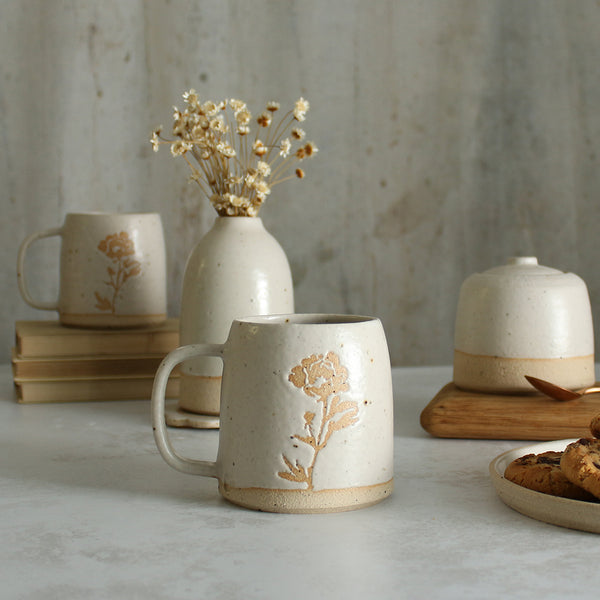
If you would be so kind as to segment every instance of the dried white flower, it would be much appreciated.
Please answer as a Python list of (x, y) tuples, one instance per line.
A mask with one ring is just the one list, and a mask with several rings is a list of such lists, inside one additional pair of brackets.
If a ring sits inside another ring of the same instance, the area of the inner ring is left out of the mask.
[(219, 153), (227, 158), (232, 158), (237, 155), (236, 154), (235, 149), (231, 146), (230, 145), (223, 142), (221, 142), (217, 144), (216, 149)]
[(245, 108), (244, 108), (235, 114), (236, 121), (240, 126), (247, 125), (250, 123), (251, 119), (251, 115), (250, 111)]
[(255, 155), (260, 157), (265, 155), (266, 154), (268, 150), (266, 146), (264, 145), (262, 141), (257, 139), (253, 144), (252, 148)]
[(222, 117), (218, 116), (210, 121), (209, 128), (215, 132), (222, 133), (227, 133), (228, 129)]
[(245, 109), (246, 109), (246, 103), (240, 100), (234, 99), (230, 99), (229, 102), (230, 107), (231, 107), (234, 112), (234, 113), (237, 118), (237, 113)]
[(267, 127), (271, 124), (272, 120), (272, 116), (270, 112), (266, 111), (263, 111), (257, 118), (257, 123), (262, 127)]
[(306, 113), (309, 109), (310, 106), (308, 101), (301, 97), (301, 98), (296, 101), (295, 106), (293, 112), (294, 117), (296, 120), (301, 122), (305, 120)]
[(207, 101), (202, 105), (201, 110), (202, 108), (202, 113), (210, 117), (214, 116), (219, 112), (219, 108), (218, 107), (214, 102), (210, 101)]
[(183, 94), (183, 100), (187, 103), (189, 107), (195, 110), (200, 107), (199, 98), (197, 93), (193, 88)]
[(310, 157), (318, 152), (318, 148), (316, 146), (313, 142), (308, 142), (304, 147), (305, 155), (306, 157)]
[(244, 179), (242, 176), (238, 176), (230, 175), (225, 181), (227, 185), (231, 187), (231, 186), (240, 185), (243, 183)]
[(269, 164), (263, 161), (259, 161), (257, 164), (257, 171), (260, 176), (264, 178), (269, 176), (271, 172), (271, 168)]
[(268, 184), (263, 180), (256, 180), (252, 186), (256, 193), (256, 195), (259, 199), (264, 200), (268, 194), (270, 194), (271, 190)]
[(184, 133), (185, 131), (185, 124), (183, 118), (179, 118), (179, 119), (174, 120), (172, 131), (173, 135), (180, 135)]
[(213, 154), (214, 153), (212, 148), (208, 147), (209, 148), (200, 148), (199, 153), (201, 159), (206, 161), (206, 160), (210, 159), (210, 158)]
[(304, 139), (305, 135), (305, 131), (303, 129), (299, 128), (292, 128), (291, 133), (292, 137), (297, 140), (300, 140)]
[(286, 138), (281, 141), (279, 146), (280, 150), (280, 155), (285, 158), (289, 155), (291, 148), (291, 141), (288, 139), (290, 138)]
[(280, 105), (279, 103), (274, 101), (271, 101), (267, 103), (267, 110), (271, 112), (275, 112), (280, 109)]
[(161, 125), (153, 131), (151, 139), (151, 142), (153, 149), (154, 152), (158, 152), (160, 143), (160, 137), (159, 137), (162, 130), (162, 125)]
[(224, 197), (225, 201), (237, 208), (245, 207), (249, 205), (249, 202), (247, 198), (233, 194), (225, 194)]
[(177, 140), (171, 144), (171, 154), (174, 156), (179, 156), (184, 154), (193, 147), (191, 144), (182, 140)]

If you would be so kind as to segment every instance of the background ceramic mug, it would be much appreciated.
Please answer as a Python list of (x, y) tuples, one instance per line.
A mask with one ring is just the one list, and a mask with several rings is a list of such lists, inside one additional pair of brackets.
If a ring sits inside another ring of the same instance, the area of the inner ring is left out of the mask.
[[(220, 494), (236, 504), (265, 511), (309, 513), (348, 510), (374, 504), (390, 495), (393, 485), (393, 397), (389, 353), (381, 321), (372, 317), (294, 314), (243, 318), (233, 321), (226, 344), (198, 344), (180, 347), (167, 356), (157, 371), (152, 397), (153, 430), (158, 448), (169, 465), (182, 472), (218, 478)], [(169, 442), (164, 417), (165, 389), (170, 372), (182, 360), (205, 355), (222, 357), (224, 362), (221, 396), (221, 424), (217, 462), (193, 460), (180, 456)]]
[[(133, 327), (159, 324), (166, 319), (166, 262), (164, 236), (160, 214), (153, 213), (125, 214), (121, 213), (68, 213), (62, 227), (50, 229), (32, 234), (23, 241), (18, 254), (17, 268), (19, 289), (24, 300), (33, 307), (44, 310), (57, 310), (62, 324), (85, 327)], [(44, 302), (33, 299), (27, 288), (24, 269), (27, 250), (34, 241), (51, 236), (61, 236), (60, 276), (59, 299), (54, 302)]]

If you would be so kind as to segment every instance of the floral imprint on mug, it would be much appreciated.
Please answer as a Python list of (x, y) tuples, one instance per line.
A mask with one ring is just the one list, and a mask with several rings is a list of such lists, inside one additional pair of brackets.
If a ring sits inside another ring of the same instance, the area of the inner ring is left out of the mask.
[(357, 402), (348, 400), (342, 401), (340, 397), (342, 392), (347, 392), (350, 388), (347, 382), (348, 374), (347, 368), (341, 365), (339, 357), (333, 351), (326, 354), (312, 355), (301, 360), (301, 364), (293, 367), (288, 379), (296, 388), (301, 388), (306, 395), (315, 399), (320, 409), (320, 414), (310, 411), (304, 412), (304, 427), (306, 434), (295, 434), (291, 437), (313, 448), (312, 460), (308, 466), (303, 466), (297, 459), (294, 464), (284, 453), (282, 458), (289, 470), (277, 473), (279, 477), (294, 482), (306, 484), (306, 490), (313, 490), (313, 475), (316, 461), (319, 454), (326, 446), (330, 438), (335, 432), (351, 426), (357, 422), (359, 407)]
[(108, 296), (103, 296), (96, 290), (95, 295), (97, 301), (96, 308), (102, 311), (109, 311), (114, 315), (116, 311), (116, 303), (119, 292), (127, 280), (140, 274), (142, 270), (140, 262), (132, 258), (136, 253), (134, 241), (129, 236), (127, 232), (123, 231), (122, 232), (109, 235), (99, 243), (98, 248), (104, 254), (112, 261), (113, 266), (107, 266), (107, 270), (110, 280), (103, 282), (113, 290)]

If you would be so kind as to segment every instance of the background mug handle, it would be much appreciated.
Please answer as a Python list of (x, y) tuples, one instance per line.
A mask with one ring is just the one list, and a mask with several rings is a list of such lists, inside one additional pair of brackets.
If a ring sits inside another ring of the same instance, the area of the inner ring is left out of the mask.
[(18, 287), (21, 294), (26, 303), (35, 308), (43, 310), (58, 310), (58, 300), (54, 302), (42, 302), (34, 300), (30, 294), (26, 284), (24, 271), (26, 251), (31, 244), (35, 241), (43, 238), (61, 235), (62, 231), (62, 227), (47, 230), (35, 233), (27, 237), (22, 243), (18, 252), (17, 265), (17, 277)]
[(200, 356), (208, 356), (223, 357), (224, 344), (193, 344), (177, 348), (169, 353), (161, 363), (157, 370), (154, 381), (151, 401), (153, 432), (156, 444), (163, 458), (170, 466), (179, 471), (190, 474), (217, 478), (216, 462), (189, 459), (178, 454), (170, 443), (165, 422), (165, 395), (168, 379), (171, 372), (176, 365), (188, 359)]

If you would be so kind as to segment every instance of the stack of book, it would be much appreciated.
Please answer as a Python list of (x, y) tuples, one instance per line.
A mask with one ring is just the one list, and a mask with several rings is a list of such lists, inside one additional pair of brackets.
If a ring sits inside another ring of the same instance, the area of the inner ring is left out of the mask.
[[(61, 326), (57, 321), (16, 321), (16, 344), (12, 351), (12, 367), (18, 403), (60, 402), (102, 400), (150, 399), (155, 371), (166, 354), (179, 345), (178, 319), (169, 319), (163, 324), (153, 328), (118, 330), (107, 330), (82, 329)], [(167, 396), (176, 397), (179, 392), (179, 381), (176, 371), (168, 382)]]

